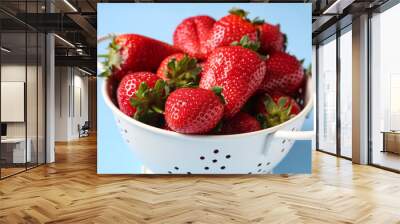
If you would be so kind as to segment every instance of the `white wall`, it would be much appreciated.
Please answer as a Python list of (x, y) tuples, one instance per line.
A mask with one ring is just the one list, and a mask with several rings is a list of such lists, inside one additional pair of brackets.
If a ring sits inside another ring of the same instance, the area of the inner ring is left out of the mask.
[(81, 72), (78, 69), (70, 67), (56, 67), (55, 100), (55, 141), (70, 141), (79, 137), (78, 129), (78, 125), (83, 125), (88, 119), (88, 78)]
[(65, 67), (56, 67), (55, 70), (55, 114), (54, 112), (55, 120), (55, 141), (67, 141), (69, 137), (68, 138), (69, 128), (68, 122), (69, 112), (69, 105), (68, 101), (70, 100), (68, 95), (69, 91), (70, 80), (69, 73), (69, 68)]

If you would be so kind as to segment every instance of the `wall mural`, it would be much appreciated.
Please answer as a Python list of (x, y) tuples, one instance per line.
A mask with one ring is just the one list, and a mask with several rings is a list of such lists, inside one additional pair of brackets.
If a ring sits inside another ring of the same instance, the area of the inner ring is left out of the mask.
[(311, 172), (312, 106), (313, 95), (311, 80), (311, 4), (268, 4), (264, 3), (220, 4), (114, 4), (98, 4), (98, 76), (98, 137), (98, 174), (136, 173), (161, 174), (248, 174), (307, 173)]

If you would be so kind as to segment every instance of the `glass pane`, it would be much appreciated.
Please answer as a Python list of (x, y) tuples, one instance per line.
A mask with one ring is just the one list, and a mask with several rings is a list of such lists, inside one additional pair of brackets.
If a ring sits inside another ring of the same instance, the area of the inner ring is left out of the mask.
[(392, 8), (380, 14), (376, 15), (372, 18), (372, 53), (372, 78), (371, 82), (372, 92), (372, 97), (371, 101), (372, 107), (372, 115), (371, 119), (372, 123), (372, 163), (393, 169), (400, 170), (400, 105), (399, 101), (400, 89), (400, 64), (398, 60), (398, 52), (400, 52), (400, 45), (397, 43), (400, 38), (400, 33), (392, 27), (398, 27), (398, 21), (400, 21), (400, 5), (397, 5)]
[(1, 50), (1, 121), (3, 126), (3, 130), (1, 144), (2, 177), (8, 176), (25, 170), (26, 161), (30, 161), (31, 150), (26, 151), (26, 137), (25, 102), (26, 80), (26, 32), (4, 33), (1, 34), (1, 46), (3, 50)]
[(341, 131), (341, 155), (351, 158), (352, 156), (352, 34), (351, 30), (341, 35), (340, 40), (340, 70), (341, 68), (340, 76), (340, 109)]
[(334, 37), (333, 40), (323, 45), (320, 45), (318, 49), (318, 98), (319, 102), (318, 103), (319, 133), (318, 146), (320, 150), (326, 151), (332, 153), (336, 153), (336, 41)]
[(38, 80), (38, 66), (37, 68), (38, 60), (38, 48), (37, 50), (38, 42), (38, 37), (36, 32), (31, 32), (26, 34), (28, 39), (27, 44), (29, 45), (27, 47), (28, 51), (27, 60), (28, 58), (27, 67), (27, 100), (26, 98), (27, 106), (27, 141), (28, 145), (27, 149), (31, 151), (30, 155), (30, 159), (27, 164), (28, 168), (32, 167), (37, 165), (37, 161), (38, 153), (37, 155), (38, 145), (37, 141), (38, 123), (38, 106), (37, 108), (38, 100), (38, 86), (37, 88)]
[(37, 142), (38, 148), (38, 164), (42, 164), (45, 163), (45, 69), (44, 71), (45, 65), (45, 56), (46, 58), (45, 49), (45, 35), (39, 32), (38, 39), (39, 37), (38, 46), (38, 57), (39, 61), (38, 66), (38, 118), (38, 144)]
[[(27, 105), (26, 109), (27, 111), (27, 141), (28, 145), (27, 150), (31, 150), (30, 156), (30, 160), (27, 164), (28, 169), (29, 168), (37, 166), (38, 162), (38, 64), (39, 60), (38, 55), (38, 47), (39, 43), (38, 34), (35, 30), (27, 29), (27, 93), (27, 97), (26, 101)], [(36, 14), (39, 10), (39, 6), (37, 1), (31, 1), (27, 3), (26, 11), (28, 14)], [(37, 15), (32, 17), (28, 17), (32, 20), (36, 20), (38, 19)], [(35, 24), (39, 21), (30, 21)]]

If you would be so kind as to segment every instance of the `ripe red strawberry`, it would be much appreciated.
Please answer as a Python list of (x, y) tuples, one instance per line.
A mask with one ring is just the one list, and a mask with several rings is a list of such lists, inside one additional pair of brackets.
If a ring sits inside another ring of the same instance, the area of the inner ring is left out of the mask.
[(273, 25), (268, 23), (264, 23), (261, 25), (257, 26), (258, 30), (259, 30), (261, 47), (260, 51), (265, 54), (271, 54), (271, 53), (284, 51), (286, 47), (286, 37), (280, 30), (280, 26), (278, 25)]
[(303, 82), (304, 76), (304, 71), (300, 62), (293, 56), (283, 52), (277, 52), (270, 55), (270, 56), (266, 61), (266, 74), (264, 79), (259, 89), (263, 92), (281, 92), (290, 95), (294, 94), (300, 87)]
[(134, 73), (130, 73), (124, 76), (119, 85), (117, 91), (117, 100), (120, 110), (127, 115), (146, 123), (151, 122), (161, 113), (164, 106), (165, 98), (165, 82), (153, 73), (147, 72), (138, 72)]
[(188, 134), (200, 134), (208, 132), (216, 126), (223, 116), (224, 107), (220, 99), (213, 91), (199, 88), (180, 88), (171, 93), (166, 102), (165, 107), (165, 119), (168, 127), (176, 132)]
[(177, 88), (198, 86), (200, 78), (201, 67), (200, 66), (195, 58), (190, 57), (186, 54), (179, 53), (175, 54), (169, 56), (162, 61), (157, 71), (157, 76), (167, 81), (172, 90)]
[(210, 31), (208, 39), (206, 43), (206, 50), (209, 55), (215, 48), (223, 46), (229, 46), (232, 42), (239, 41), (243, 36), (248, 35), (249, 39), (253, 41), (257, 40), (257, 31), (255, 27), (246, 17), (248, 13), (243, 10), (239, 9), (233, 9), (229, 11), (230, 14), (222, 18), (215, 23), (211, 31)]
[(175, 30), (173, 37), (174, 46), (193, 57), (201, 59), (206, 59), (206, 53), (205, 44), (207, 40), (208, 35), (214, 24), (215, 20), (211, 17), (201, 15), (203, 16), (198, 16), (190, 17), (184, 20), (179, 24)]
[(199, 88), (210, 89), (214, 86), (218, 86), (222, 87), (222, 94), (226, 100), (224, 116), (227, 118), (232, 118), (242, 107), (258, 88), (264, 78), (265, 72), (265, 63), (255, 51), (239, 46), (228, 46), (218, 48), (209, 56), (203, 69), (200, 82)]
[(132, 117), (136, 111), (136, 108), (132, 106), (130, 100), (136, 93), (141, 83), (144, 82), (151, 88), (155, 85), (156, 81), (160, 79), (152, 73), (148, 72), (138, 72), (136, 73), (130, 73), (125, 76), (121, 81), (118, 87), (117, 92), (117, 99), (120, 110), (127, 115)]
[(161, 61), (166, 57), (172, 54), (179, 52), (179, 50), (168, 44), (151, 38), (135, 34), (124, 34), (115, 37), (109, 46), (107, 55), (100, 55), (107, 58), (104, 63), (105, 70), (102, 74), (102, 76), (108, 76), (113, 75), (116, 79), (120, 80), (123, 76), (129, 72), (147, 71), (152, 72), (156, 71)]
[(290, 119), (301, 111), (300, 107), (294, 99), (289, 96), (278, 93), (269, 94), (267, 93), (260, 97), (258, 101), (256, 106), (256, 110), (258, 114), (257, 118), (265, 129), (282, 123)]
[(223, 125), (222, 124), (221, 133), (224, 134), (237, 134), (251, 132), (261, 130), (261, 126), (259, 122), (253, 117), (248, 114), (243, 112), (238, 112), (232, 119), (225, 121)]

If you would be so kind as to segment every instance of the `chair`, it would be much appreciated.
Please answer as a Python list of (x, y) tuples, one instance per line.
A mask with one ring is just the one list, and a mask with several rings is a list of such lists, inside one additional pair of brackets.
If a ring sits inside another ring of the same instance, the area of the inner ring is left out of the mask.
[(89, 131), (90, 127), (89, 121), (85, 121), (85, 122), (80, 128), (80, 125), (78, 125), (79, 138), (83, 137), (87, 137), (89, 135)]

